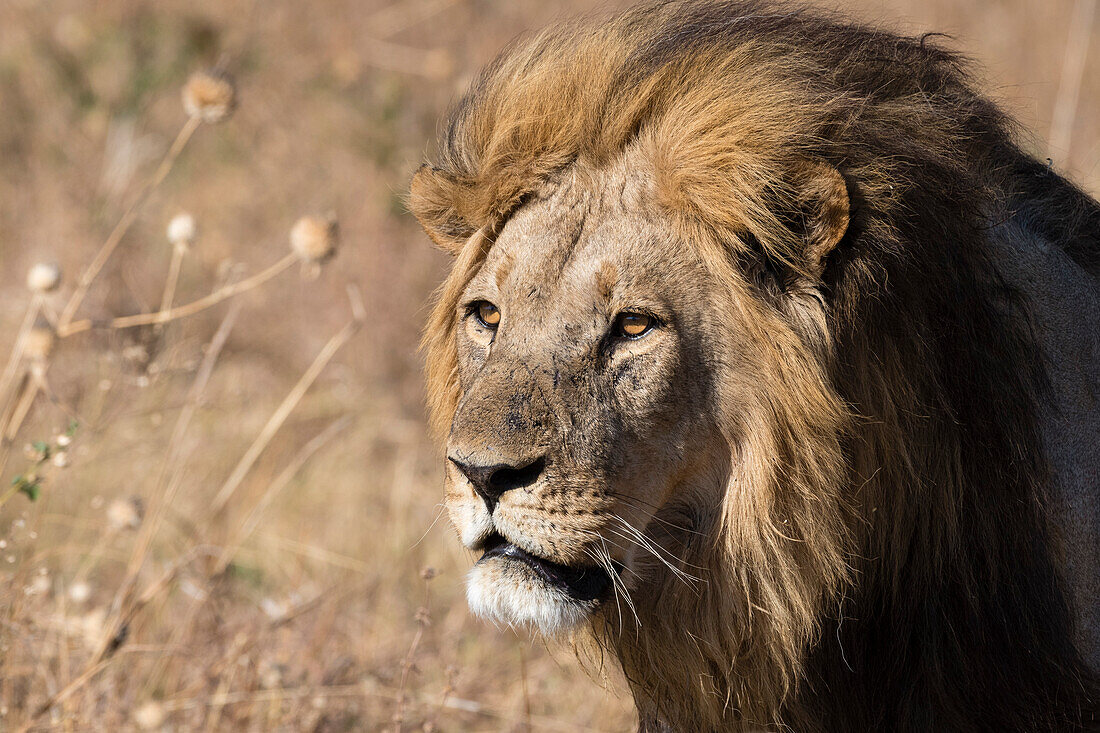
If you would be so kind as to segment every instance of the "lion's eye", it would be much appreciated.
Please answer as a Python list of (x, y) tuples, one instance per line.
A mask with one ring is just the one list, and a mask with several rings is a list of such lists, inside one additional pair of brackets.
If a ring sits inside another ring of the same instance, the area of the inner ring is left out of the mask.
[(494, 305), (487, 301), (479, 301), (472, 306), (471, 310), (474, 315), (480, 324), (488, 329), (495, 330), (500, 323), (501, 315), (499, 309)]
[(632, 312), (624, 312), (617, 317), (615, 325), (615, 331), (617, 335), (626, 338), (635, 339), (641, 337), (653, 328), (654, 324), (654, 319), (644, 314)]

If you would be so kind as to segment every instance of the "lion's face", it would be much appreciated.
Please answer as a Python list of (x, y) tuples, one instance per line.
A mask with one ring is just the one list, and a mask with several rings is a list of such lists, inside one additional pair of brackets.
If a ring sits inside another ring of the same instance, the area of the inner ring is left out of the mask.
[(460, 396), (447, 442), (446, 507), (464, 545), (483, 554), (468, 578), (468, 597), (474, 612), (505, 623), (531, 625), (549, 634), (576, 625), (618, 589), (633, 593), (645, 582), (644, 566), (662, 552), (646, 534), (652, 522), (679, 523), (678, 514), (695, 510), (707, 488), (704, 471), (722, 462), (705, 447), (723, 445), (706, 407), (711, 390), (705, 333), (710, 319), (706, 270), (691, 249), (672, 240), (669, 227), (647, 207), (646, 184), (622, 169), (580, 181), (575, 176), (548, 187), (511, 216), (459, 299), (455, 315)]

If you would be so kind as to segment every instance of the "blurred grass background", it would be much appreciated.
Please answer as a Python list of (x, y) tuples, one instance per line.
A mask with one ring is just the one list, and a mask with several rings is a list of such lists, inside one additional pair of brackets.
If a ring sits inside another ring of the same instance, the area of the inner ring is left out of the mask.
[[(633, 724), (631, 705), (611, 663), (578, 664), (572, 650), (480, 624), (467, 615), (461, 579), (470, 562), (439, 515), (441, 460), (425, 434), (418, 337), (429, 295), (448, 267), (400, 203), (413, 169), (432, 151), (440, 118), (477, 69), (517, 34), (597, 5), (576, 0), (553, 3), (530, 0), (110, 0), (4, 0), (0, 10), (0, 354), (13, 345), (28, 302), (24, 274), (36, 261), (60, 262), (66, 280), (50, 304), (59, 310), (80, 273), (155, 168), (184, 120), (179, 91), (191, 71), (220, 63), (236, 76), (241, 105), (229, 122), (201, 128), (168, 177), (150, 198), (91, 291), (80, 313), (98, 318), (157, 309), (171, 254), (164, 226), (180, 210), (195, 215), (200, 235), (183, 263), (177, 303), (203, 296), (232, 269), (254, 274), (287, 252), (287, 232), (299, 215), (335, 211), (341, 225), (341, 252), (316, 280), (290, 273), (240, 297), (241, 311), (183, 440), (169, 439), (204, 350), (227, 310), (225, 305), (159, 329), (98, 330), (61, 340), (48, 366), (53, 399), (39, 398), (14, 441), (2, 486), (26, 466), (23, 445), (50, 439), (77, 417), (68, 467), (49, 467), (36, 502), (16, 494), (0, 510), (0, 716), (5, 729), (494, 730), (625, 730)], [(979, 63), (985, 89), (1023, 123), (1029, 148), (1096, 195), (1100, 190), (1100, 42), (1094, 0), (852, 0), (826, 6), (911, 35), (936, 30)], [(297, 379), (349, 316), (345, 285), (359, 284), (368, 314), (362, 330), (336, 355), (263, 453), (222, 514), (198, 527), (215, 493)], [(140, 533), (117, 516), (126, 507), (148, 507), (169, 445), (179, 453), (180, 487), (135, 578), (150, 597), (102, 663), (91, 667)], [(225, 545), (260, 501), (269, 503), (223, 576), (211, 577), (206, 556)], [(326, 427), (344, 418), (276, 495), (280, 475)]]

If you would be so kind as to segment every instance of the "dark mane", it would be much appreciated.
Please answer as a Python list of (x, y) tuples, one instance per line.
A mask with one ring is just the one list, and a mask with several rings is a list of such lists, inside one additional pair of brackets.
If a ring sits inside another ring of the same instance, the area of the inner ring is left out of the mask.
[[(787, 4), (738, 0), (648, 3), (607, 23), (559, 27), (517, 43), (484, 71), (450, 117), (437, 162), (414, 181), (410, 206), (436, 240), (450, 249), (479, 230), (494, 231), (540, 182), (578, 161), (599, 166), (637, 145), (652, 152), (663, 207), (703, 226), (737, 255), (761, 254), (796, 271), (804, 266), (803, 242), (783, 210), (792, 206), (799, 167), (809, 157), (839, 169), (852, 199), (851, 224), (821, 277), (830, 352), (821, 368), (839, 400), (857, 416), (843, 444), (849, 477), (840, 490), (850, 507), (852, 581), (828, 599), (792, 689), (758, 691), (766, 701), (745, 698), (723, 681), (737, 677), (736, 658), (705, 672), (718, 690), (722, 724), (733, 728), (744, 711), (766, 709), (764, 724), (799, 731), (945, 730), (1054, 731), (1096, 729), (1100, 686), (1073, 648), (1073, 624), (1046, 502), (1050, 482), (1035, 416), (1046, 378), (1017, 293), (1005, 286), (993, 263), (990, 236), (997, 225), (1015, 224), (1055, 244), (1094, 277), (1100, 272), (1100, 204), (1019, 149), (1010, 119), (976, 91), (963, 59), (926, 38), (909, 38), (857, 26)], [(700, 704), (697, 681), (648, 675), (640, 667), (660, 649), (642, 633), (635, 649), (610, 640), (625, 662), (641, 707), (683, 724), (713, 725), (714, 717), (690, 717)], [(446, 412), (450, 395), (442, 388), (432, 398), (437, 415)], [(441, 356), (435, 377), (442, 383), (449, 367)]]

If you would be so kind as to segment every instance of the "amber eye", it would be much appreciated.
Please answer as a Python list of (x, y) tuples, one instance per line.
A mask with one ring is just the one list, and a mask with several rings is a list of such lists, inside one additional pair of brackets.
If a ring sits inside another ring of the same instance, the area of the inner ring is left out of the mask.
[(655, 322), (653, 318), (644, 314), (633, 312), (623, 312), (616, 318), (615, 331), (619, 336), (632, 339), (639, 338), (652, 329)]
[(479, 301), (472, 306), (471, 310), (481, 325), (494, 331), (499, 324), (501, 317), (499, 309), (494, 305), (487, 301)]

